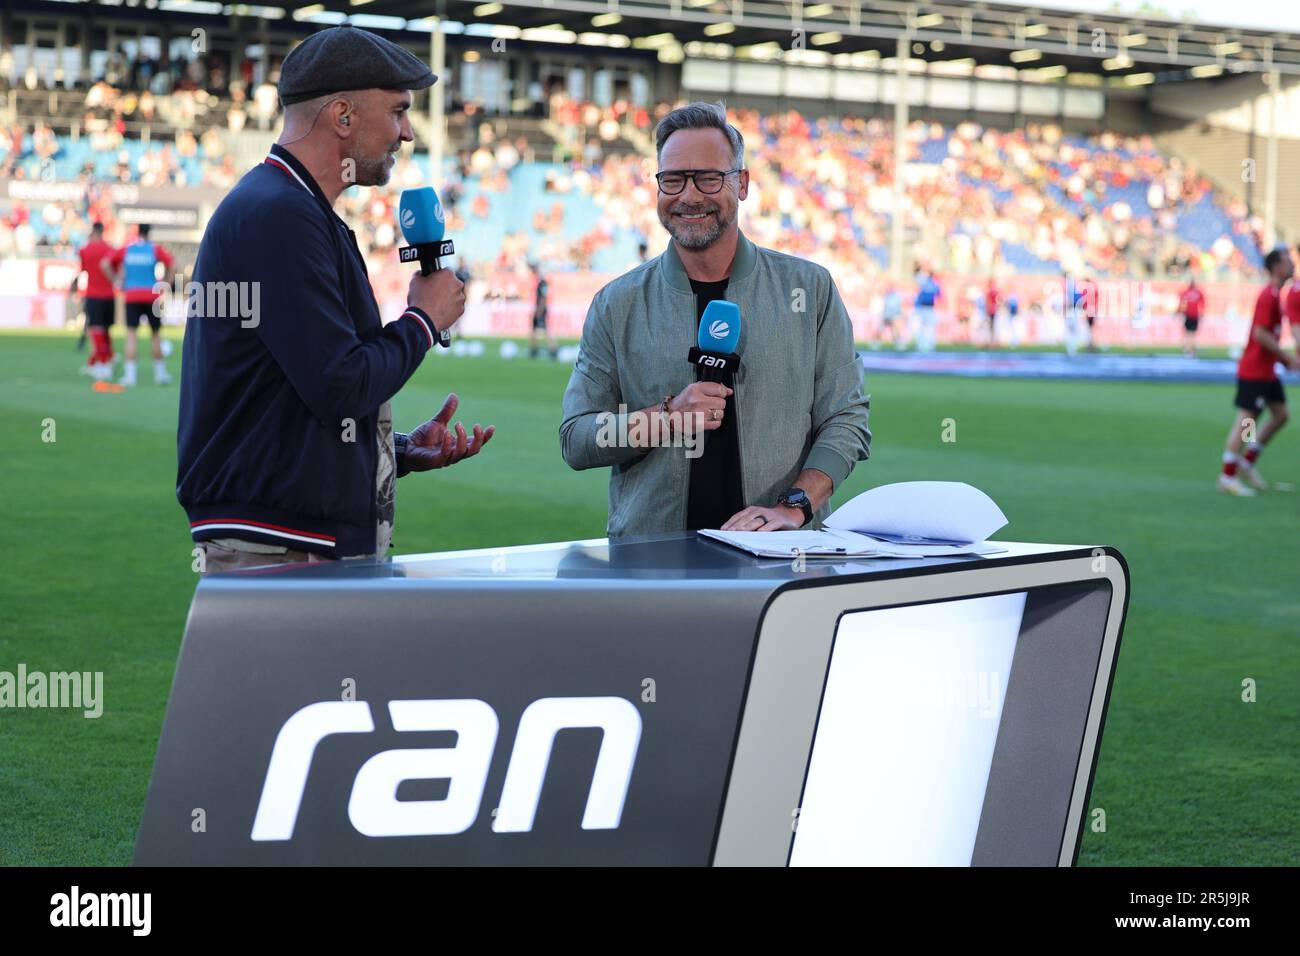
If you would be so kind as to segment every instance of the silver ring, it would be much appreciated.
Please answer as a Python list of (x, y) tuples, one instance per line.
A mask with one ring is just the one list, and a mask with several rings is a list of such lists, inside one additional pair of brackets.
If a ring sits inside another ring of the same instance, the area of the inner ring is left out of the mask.
[(764, 526), (767, 522), (768, 524), (766, 517), (764, 516), (757, 516)]

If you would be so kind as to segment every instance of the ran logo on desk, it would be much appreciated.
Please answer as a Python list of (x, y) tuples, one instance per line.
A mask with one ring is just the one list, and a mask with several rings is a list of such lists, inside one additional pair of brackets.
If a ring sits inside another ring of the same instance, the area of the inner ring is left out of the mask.
[[(493, 707), (476, 699), (389, 701), (388, 708), (394, 729), (400, 732), (456, 731), (455, 747), (386, 750), (370, 757), (357, 771), (348, 805), (348, 816), (355, 830), (370, 837), (447, 835), (465, 832), (477, 820), (500, 725)], [(492, 830), (499, 833), (531, 831), (556, 734), (562, 729), (601, 728), (603, 734), (581, 825), (583, 829), (614, 829), (619, 826), (641, 734), (641, 717), (630, 701), (617, 697), (552, 697), (533, 701), (521, 716)], [(254, 842), (291, 839), (317, 744), (332, 734), (375, 732), (370, 705), (362, 701), (327, 701), (309, 704), (289, 717), (275, 740), (251, 835)], [(446, 799), (417, 801), (396, 799), (397, 788), (404, 780), (449, 779)]]

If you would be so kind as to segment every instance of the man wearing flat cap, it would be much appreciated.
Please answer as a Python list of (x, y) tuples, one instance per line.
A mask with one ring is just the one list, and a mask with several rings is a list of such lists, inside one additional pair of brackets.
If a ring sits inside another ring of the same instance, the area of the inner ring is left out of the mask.
[(414, 372), (437, 337), (459, 319), (465, 304), (463, 285), (450, 269), (412, 277), (406, 311), (384, 325), (354, 235), (332, 209), (340, 194), (352, 185), (386, 185), (402, 143), (414, 140), (408, 116), (412, 90), (429, 88), (437, 79), (416, 56), (373, 33), (345, 25), (316, 32), (291, 52), (281, 68), (279, 95), (284, 107), (283, 132), (264, 161), (247, 173), (217, 208), (204, 233), (190, 290), (183, 359), (179, 424), (177, 495), (189, 518), (201, 571), (352, 557), (385, 557), (391, 543), (396, 477), (456, 463), (479, 452), (495, 429), (450, 424), (458, 399), (451, 394), (438, 415), (407, 435), (393, 432), (389, 401)]

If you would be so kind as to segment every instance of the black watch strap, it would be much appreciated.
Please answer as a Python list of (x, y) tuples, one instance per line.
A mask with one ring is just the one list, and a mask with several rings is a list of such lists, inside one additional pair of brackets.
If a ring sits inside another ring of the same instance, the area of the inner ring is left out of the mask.
[(394, 432), (395, 468), (397, 476), (402, 477), (408, 473), (405, 461), (405, 454), (409, 439), (407, 433)]
[(804, 516), (802, 527), (807, 525), (813, 518), (813, 510), (810, 499), (804, 490), (797, 488), (792, 488), (778, 495), (778, 504), (788, 507), (796, 507), (800, 508)]

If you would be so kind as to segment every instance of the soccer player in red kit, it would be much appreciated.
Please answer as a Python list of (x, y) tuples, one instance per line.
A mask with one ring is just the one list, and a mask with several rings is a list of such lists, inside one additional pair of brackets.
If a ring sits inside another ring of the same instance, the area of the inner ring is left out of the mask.
[(1194, 276), (1181, 295), (1178, 308), (1184, 319), (1184, 354), (1190, 357), (1195, 357), (1195, 339), (1201, 317), (1204, 311), (1205, 297), (1203, 292), (1197, 285)]
[[(1256, 462), (1263, 449), (1287, 420), (1288, 414), (1284, 389), (1276, 374), (1275, 365), (1279, 361), (1292, 370), (1300, 369), (1300, 358), (1283, 350), (1280, 344), (1283, 317), (1281, 293), (1283, 287), (1294, 274), (1294, 266), (1287, 249), (1277, 248), (1268, 253), (1264, 261), (1269, 283), (1260, 291), (1256, 302), (1250, 335), (1238, 367), (1237, 393), (1234, 403), (1238, 410), (1226, 444), (1218, 487), (1222, 492), (1245, 497), (1255, 496), (1255, 491), (1242, 482), (1242, 478), (1256, 489), (1266, 489), (1268, 485), (1257, 471)], [(1267, 423), (1260, 429), (1258, 418), (1266, 408), (1268, 415)], [(1253, 440), (1246, 440), (1249, 433), (1253, 433)]]
[(116, 250), (103, 239), (103, 223), (97, 221), (92, 225), (90, 239), (79, 253), (81, 271), (86, 274), (86, 282), (82, 294), (87, 334), (93, 343), (86, 367), (90, 375), (97, 380), (106, 380), (111, 376), (114, 357), (109, 327), (114, 323), (115, 303), (115, 292), (111, 281), (102, 269), (102, 263), (114, 257)]

